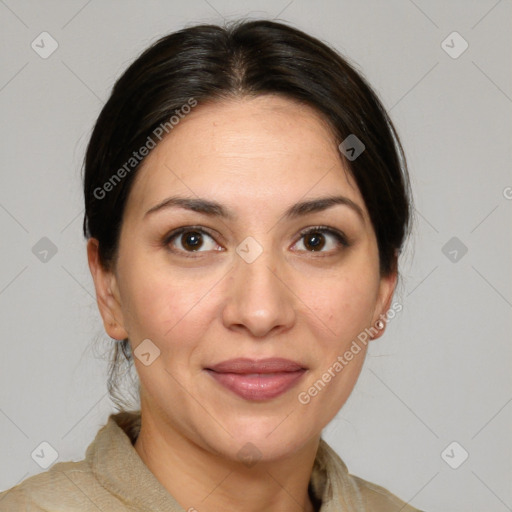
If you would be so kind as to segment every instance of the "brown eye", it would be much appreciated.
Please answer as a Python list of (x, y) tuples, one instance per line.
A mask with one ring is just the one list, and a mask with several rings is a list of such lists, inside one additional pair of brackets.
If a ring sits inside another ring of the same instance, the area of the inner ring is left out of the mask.
[(316, 251), (320, 251), (325, 245), (325, 238), (323, 234), (319, 232), (310, 232), (304, 236), (304, 245), (307, 250)]
[(180, 253), (205, 252), (222, 250), (220, 247), (210, 235), (201, 229), (197, 229), (188, 227), (190, 228), (181, 228), (170, 233), (164, 240), (164, 245), (170, 248), (171, 252)]
[(203, 239), (202, 234), (197, 231), (190, 231), (182, 234), (181, 237), (182, 245), (186, 250), (197, 251), (201, 247), (203, 243)]
[(302, 232), (300, 240), (295, 245), (299, 245), (298, 250), (304, 252), (319, 252), (328, 253), (335, 252), (350, 245), (348, 242), (346, 237), (343, 233), (331, 228), (323, 227), (317, 227), (315, 228), (311, 228)]

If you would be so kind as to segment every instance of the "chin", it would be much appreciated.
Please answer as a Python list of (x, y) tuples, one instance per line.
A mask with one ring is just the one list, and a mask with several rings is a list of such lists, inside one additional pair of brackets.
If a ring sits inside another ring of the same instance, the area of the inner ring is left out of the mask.
[(270, 417), (246, 418), (243, 422), (239, 418), (228, 421), (223, 424), (229, 434), (219, 427), (217, 435), (212, 436), (212, 431), (208, 430), (203, 438), (213, 451), (228, 459), (250, 464), (256, 461), (274, 461), (287, 458), (320, 436), (321, 428), (308, 427), (302, 423), (297, 431), (298, 423), (296, 418), (289, 423), (285, 415), (276, 420), (275, 416)]

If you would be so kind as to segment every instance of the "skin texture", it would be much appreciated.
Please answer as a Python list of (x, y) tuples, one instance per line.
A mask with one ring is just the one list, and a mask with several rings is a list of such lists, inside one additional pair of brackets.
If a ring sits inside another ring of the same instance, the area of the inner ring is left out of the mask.
[[(313, 109), (278, 96), (268, 95), (199, 105), (152, 151), (142, 164), (127, 202), (117, 259), (111, 272), (99, 265), (96, 239), (88, 242), (89, 263), (106, 332), (115, 339), (129, 338), (133, 349), (148, 337), (161, 352), (149, 367), (134, 358), (141, 385), (142, 428), (134, 448), (158, 479), (186, 510), (193, 506), (202, 512), (218, 510), (274, 511), (313, 510), (307, 488), (321, 432), (346, 401), (358, 377), (366, 352), (364, 348), (306, 406), (298, 401), (298, 394), (311, 387), (364, 329), (372, 326), (389, 308), (396, 283), (396, 274), (380, 277), (377, 241), (363, 199), (341, 160), (337, 145), (324, 121)], [(299, 362), (308, 369), (292, 390), (266, 402), (245, 400), (218, 384), (204, 368), (239, 356), (252, 358), (283, 357)], [(145, 212), (171, 196), (216, 200), (233, 213), (231, 220), (175, 207)], [(282, 213), (296, 202), (334, 195), (347, 197), (361, 208), (362, 218), (350, 207), (342, 204), (288, 220)], [(301, 236), (301, 230), (321, 225), (344, 232), (351, 245), (343, 246), (332, 234), (324, 233), (322, 251), (311, 250), (311, 236)], [(183, 226), (204, 227), (201, 249), (192, 252), (185, 236), (177, 237), (166, 245), (166, 235)], [(264, 250), (254, 262), (248, 264), (235, 250), (250, 235)], [(257, 447), (259, 460), (252, 468), (240, 462), (238, 451), (248, 442)]]

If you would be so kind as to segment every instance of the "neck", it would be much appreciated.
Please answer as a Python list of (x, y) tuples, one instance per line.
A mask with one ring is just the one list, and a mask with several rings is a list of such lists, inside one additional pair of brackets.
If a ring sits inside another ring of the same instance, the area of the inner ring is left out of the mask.
[(134, 446), (142, 460), (159, 481), (184, 509), (188, 511), (214, 512), (220, 510), (227, 512), (243, 510), (249, 512), (295, 512), (300, 509), (306, 512), (315, 511), (307, 491), (318, 446), (319, 438), (313, 439), (298, 451), (284, 460), (270, 461), (260, 461), (252, 467), (248, 467), (240, 462), (226, 459), (199, 446), (165, 422), (146, 414), (142, 407), (142, 420), (140, 432)]

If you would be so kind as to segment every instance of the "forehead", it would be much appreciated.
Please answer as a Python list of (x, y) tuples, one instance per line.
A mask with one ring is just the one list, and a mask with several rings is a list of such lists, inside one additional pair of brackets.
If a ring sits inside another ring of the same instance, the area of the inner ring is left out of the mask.
[(235, 201), (260, 207), (292, 202), (308, 195), (319, 196), (339, 192), (365, 206), (353, 179), (342, 162), (335, 138), (326, 121), (313, 108), (276, 95), (266, 95), (253, 98), (236, 99), (199, 105), (183, 118), (145, 159), (138, 173), (130, 194), (133, 203), (142, 209), (150, 207), (167, 196), (178, 192), (191, 196), (209, 197), (228, 203)]

